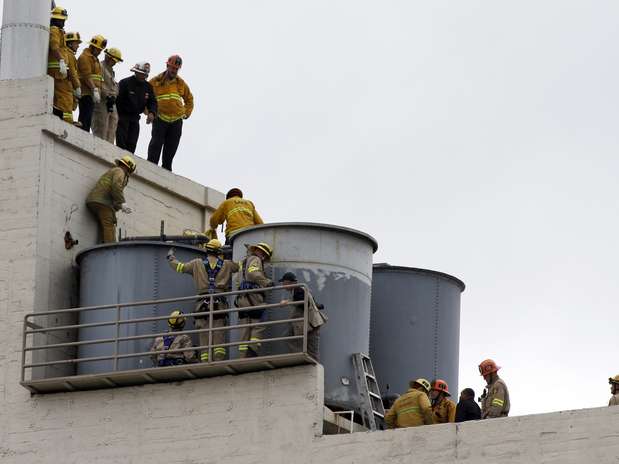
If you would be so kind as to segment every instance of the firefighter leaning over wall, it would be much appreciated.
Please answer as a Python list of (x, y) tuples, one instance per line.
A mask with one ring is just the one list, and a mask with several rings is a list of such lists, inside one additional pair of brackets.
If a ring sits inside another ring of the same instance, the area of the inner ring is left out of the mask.
[[(211, 240), (206, 244), (207, 259), (196, 258), (186, 263), (181, 262), (176, 259), (173, 248), (169, 250), (167, 258), (172, 269), (179, 273), (184, 273), (192, 276), (196, 287), (197, 293), (201, 295), (214, 294), (230, 291), (232, 274), (239, 270), (238, 264), (228, 260), (224, 260), (220, 257), (221, 251), (221, 243), (217, 240)], [(214, 301), (213, 324), (214, 329), (227, 326), (228, 314), (217, 314), (218, 311), (229, 309), (228, 300), (224, 297), (215, 297)], [(207, 329), (209, 325), (209, 314), (199, 317), (195, 317), (195, 329)], [(216, 347), (212, 349), (214, 361), (224, 360), (227, 354), (226, 347)], [(214, 345), (225, 343), (225, 332), (222, 330), (212, 331), (212, 341)], [(210, 310), (208, 298), (197, 304), (195, 312), (206, 312)], [(209, 332), (199, 332), (200, 347), (208, 345), (209, 339)], [(208, 349), (202, 349), (200, 357), (201, 361), (206, 363), (209, 359)]]

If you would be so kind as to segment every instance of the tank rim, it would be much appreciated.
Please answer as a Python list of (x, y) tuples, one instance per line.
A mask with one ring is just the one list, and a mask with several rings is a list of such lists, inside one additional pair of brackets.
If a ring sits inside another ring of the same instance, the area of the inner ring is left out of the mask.
[(463, 293), (466, 287), (464, 282), (458, 278), (449, 274), (443, 272), (432, 270), (427, 269), (403, 266), (391, 265), (387, 263), (374, 263), (373, 266), (373, 271), (377, 269), (383, 271), (402, 271), (419, 273), (432, 275), (450, 280), (457, 284), (460, 288)]
[(93, 251), (109, 248), (157, 245), (169, 248), (173, 247), (177, 249), (181, 248), (204, 253), (206, 252), (201, 248), (192, 245), (182, 244), (184, 243), (170, 242), (137, 240), (135, 241), (125, 241), (99, 244), (84, 249), (78, 252), (75, 258), (76, 263), (79, 265), (84, 256), (85, 255)]
[(272, 223), (264, 224), (248, 227), (233, 233), (229, 238), (231, 244), (234, 242), (235, 238), (247, 232), (266, 228), (283, 227), (287, 227), (291, 228), (295, 227), (304, 228), (311, 228), (350, 233), (367, 240), (372, 244), (374, 254), (378, 249), (378, 243), (376, 239), (367, 233), (355, 229), (337, 225), (323, 223), (303, 222), (280, 222), (278, 223)]

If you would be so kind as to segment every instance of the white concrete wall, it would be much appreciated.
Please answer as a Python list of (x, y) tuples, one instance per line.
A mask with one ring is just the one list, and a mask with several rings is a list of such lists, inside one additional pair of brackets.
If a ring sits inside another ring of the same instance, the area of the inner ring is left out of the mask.
[[(82, 203), (91, 185), (122, 151), (51, 116), (51, 81), (43, 78), (23, 81), (0, 81), (0, 264), (0, 462), (10, 464), (67, 463), (305, 463), (320, 464), (479, 463), (498, 464), (575, 463), (619, 464), (619, 408), (606, 408), (511, 418), (457, 425), (451, 424), (393, 431), (321, 437), (324, 381), (321, 367), (308, 366), (176, 383), (83, 392), (33, 396), (19, 384), (23, 314), (74, 304), (71, 271), (76, 252), (94, 243), (95, 224)], [(222, 199), (222, 195), (142, 161), (127, 190), (127, 201), (135, 210), (135, 215), (120, 218), (120, 225), (131, 234), (157, 234), (161, 217), (166, 220), (168, 233), (178, 233), (185, 227), (202, 228), (212, 208)], [(68, 229), (81, 244), (69, 251), (64, 249), (63, 234)]]

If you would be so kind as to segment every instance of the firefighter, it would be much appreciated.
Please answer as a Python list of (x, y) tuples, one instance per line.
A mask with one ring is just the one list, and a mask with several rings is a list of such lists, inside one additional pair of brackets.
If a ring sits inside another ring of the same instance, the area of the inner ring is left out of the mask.
[(508, 388), (503, 380), (498, 377), (498, 370), (501, 368), (491, 359), (485, 359), (479, 366), (479, 370), (487, 384), (481, 398), (482, 402), (482, 419), (496, 418), (501, 417), (507, 417), (510, 409), (510, 404)]
[(80, 77), (81, 91), (82, 95), (79, 101), (79, 121), (83, 130), (89, 132), (91, 128), (94, 105), (101, 103), (101, 90), (103, 83), (103, 78), (101, 66), (98, 57), (103, 49), (107, 47), (107, 40), (101, 35), (95, 35), (90, 41), (88, 46), (81, 54), (78, 59), (78, 70)]
[[(221, 243), (217, 240), (210, 240), (206, 246), (207, 259), (203, 260), (199, 258), (184, 263), (177, 260), (172, 249), (168, 252), (167, 258), (172, 269), (179, 273), (190, 274), (193, 278), (198, 295), (210, 295), (230, 291), (232, 274), (238, 272), (239, 268), (238, 264), (221, 258)], [(227, 326), (228, 313), (217, 314), (218, 311), (230, 309), (226, 297), (214, 297), (213, 328), (221, 328)], [(212, 349), (214, 362), (226, 359), (227, 352), (226, 347), (216, 346)], [(217, 330), (212, 332), (212, 345), (225, 344), (225, 330)], [(209, 315), (199, 316), (195, 318), (195, 328), (200, 329), (209, 329)], [(195, 312), (210, 312), (210, 303), (208, 298), (198, 302)], [(209, 332), (199, 332), (200, 346), (209, 346)], [(201, 350), (200, 358), (202, 362), (209, 362), (208, 348)]]
[(449, 399), (451, 395), (448, 390), (448, 384), (443, 380), (437, 379), (432, 382), (432, 388), (430, 394), (434, 423), (438, 424), (445, 423), (455, 422), (456, 410), (456, 405), (453, 401)]
[(150, 72), (150, 64), (147, 62), (139, 62), (131, 70), (135, 75), (124, 79), (119, 82), (119, 91), (116, 103), (118, 114), (118, 122), (116, 132), (116, 142), (117, 146), (134, 154), (136, 147), (140, 130), (140, 117), (141, 113), (147, 113), (146, 124), (152, 123), (157, 113), (157, 105), (152, 86), (146, 80)]
[[(264, 274), (264, 261), (269, 261), (273, 254), (273, 249), (266, 243), (262, 242), (248, 247), (248, 255), (240, 262), (240, 290), (250, 290), (271, 287), (274, 283)], [(255, 326), (253, 327), (242, 327), (240, 338), (244, 343), (239, 344), (239, 358), (254, 357), (259, 354), (265, 326)], [(234, 305), (239, 308), (245, 308), (265, 304), (265, 292), (254, 292), (237, 295)], [(239, 325), (260, 323), (264, 309), (239, 311)]]
[(96, 218), (99, 224), (99, 230), (100, 242), (107, 243), (116, 242), (116, 211), (121, 211), (126, 214), (130, 214), (133, 211), (126, 205), (123, 191), (129, 180), (130, 175), (136, 171), (136, 164), (134, 160), (131, 156), (127, 155), (119, 159), (115, 160), (116, 166), (110, 169), (100, 177), (95, 186), (91, 191), (86, 200), (87, 207), (93, 214)]
[(402, 428), (433, 424), (433, 416), (430, 401), (428, 397), (431, 387), (430, 383), (423, 377), (409, 383), (410, 387), (408, 391), (397, 399), (385, 415), (385, 422), (389, 428)]
[(101, 90), (101, 101), (95, 105), (94, 110), (92, 126), (93, 134), (111, 143), (114, 143), (118, 118), (118, 114), (116, 108), (116, 100), (119, 91), (118, 84), (115, 79), (115, 74), (113, 67), (118, 63), (123, 61), (121, 51), (117, 48), (107, 48), (104, 52), (105, 57), (100, 63), (103, 79)]
[(226, 195), (226, 200), (220, 204), (216, 211), (211, 215), (210, 222), (210, 228), (207, 232), (207, 236), (217, 238), (216, 228), (220, 224), (226, 223), (225, 237), (227, 245), (230, 235), (234, 232), (246, 227), (254, 225), (263, 224), (263, 221), (252, 202), (243, 198), (243, 192), (238, 188), (231, 188)]
[(68, 53), (65, 41), (64, 25), (68, 15), (66, 10), (61, 7), (54, 7), (51, 12), (49, 45), (48, 60), (48, 73), (54, 80), (53, 114), (70, 123), (73, 122), (72, 110), (73, 106), (73, 87), (70, 74)]
[(170, 335), (159, 336), (155, 339), (150, 351), (177, 350), (187, 350), (170, 353), (152, 354), (153, 364), (160, 367), (187, 364), (196, 362), (196, 357), (191, 338), (186, 334), (174, 335), (174, 332), (182, 331), (185, 325), (186, 319), (182, 312), (178, 310), (173, 310), (168, 319), (168, 323)]
[(611, 392), (612, 396), (609, 401), (609, 406), (619, 406), (619, 374), (611, 378), (609, 378), (609, 383), (611, 386)]
[[(73, 90), (73, 103), (72, 110), (74, 111), (77, 109), (79, 100), (81, 97), (81, 86), (78, 69), (76, 53), (82, 41), (79, 32), (68, 32), (65, 36), (65, 40), (68, 51), (67, 56)], [(81, 125), (77, 121), (76, 125)]]
[[(317, 305), (311, 295), (308, 295), (308, 323), (307, 350), (308, 354), (318, 361), (320, 360), (320, 327), (325, 324), (328, 319), (325, 312), (322, 310), (321, 305)], [(297, 287), (286, 290), (290, 293), (291, 300), (282, 300), (282, 303), (297, 302), (303, 302), (306, 293), (302, 287)], [(303, 336), (304, 321), (290, 323), (289, 336)], [(292, 272), (286, 272), (279, 281), (283, 285), (293, 285), (298, 283), (296, 275)], [(303, 305), (294, 305), (289, 318), (304, 318), (304, 309)], [(302, 343), (301, 339), (289, 340), (289, 347), (291, 352), (301, 352)]]
[(481, 410), (475, 399), (475, 393), (473, 389), (469, 388), (465, 388), (461, 393), (456, 409), (456, 422), (463, 422), (473, 420), (481, 420)]
[(148, 149), (148, 160), (158, 165), (161, 155), (162, 157), (162, 168), (172, 171), (172, 162), (177, 150), (182, 133), (183, 120), (189, 118), (193, 110), (193, 96), (188, 86), (183, 79), (178, 76), (178, 72), (182, 65), (182, 58), (177, 55), (172, 55), (167, 61), (166, 70), (149, 81), (154, 91), (158, 107), (157, 118), (153, 121), (152, 136)]

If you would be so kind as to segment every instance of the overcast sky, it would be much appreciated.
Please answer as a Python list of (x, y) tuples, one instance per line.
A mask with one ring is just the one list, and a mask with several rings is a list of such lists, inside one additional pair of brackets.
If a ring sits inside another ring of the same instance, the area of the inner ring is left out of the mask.
[[(187, 122), (173, 168), (177, 173), (222, 191), (237, 185), (254, 201), (266, 222), (307, 221), (331, 223), (357, 228), (374, 236), (380, 244), (374, 261), (439, 270), (455, 275), (468, 284), (462, 299), (460, 387), (484, 388), (476, 366), (485, 357), (495, 358), (511, 391), (513, 415), (606, 405), (610, 395), (607, 377), (619, 373), (617, 278), (619, 223), (617, 216), (619, 154), (619, 69), (617, 56), (619, 3), (613, 0), (481, 1), (248, 0), (242, 1), (106, 1), (67, 0), (57, 3), (70, 11), (66, 31), (78, 30), (84, 39), (101, 32), (125, 57), (116, 74), (122, 79), (136, 61), (150, 60), (155, 74), (163, 70), (166, 57), (175, 52), (185, 59), (181, 74), (195, 95), (195, 112)], [(143, 126), (137, 154), (144, 158), (151, 131)]]

